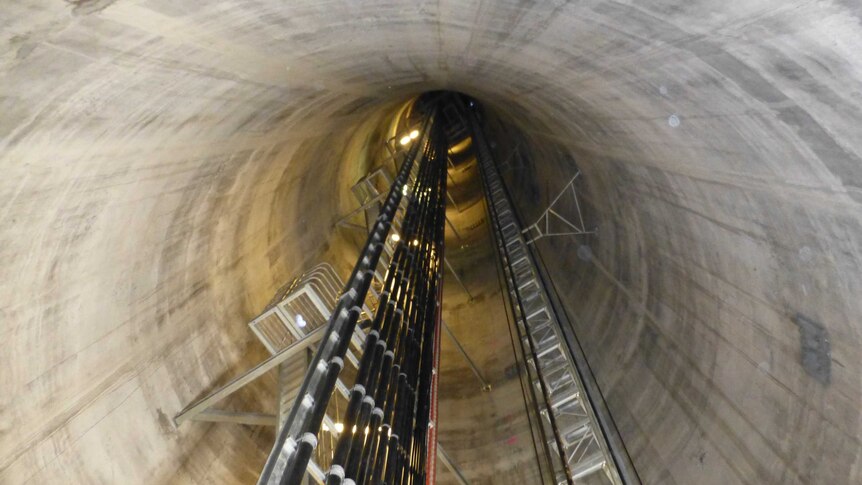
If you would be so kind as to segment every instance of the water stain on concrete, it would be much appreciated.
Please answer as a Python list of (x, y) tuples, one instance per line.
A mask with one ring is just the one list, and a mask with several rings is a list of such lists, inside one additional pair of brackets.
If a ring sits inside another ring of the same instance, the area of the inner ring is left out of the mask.
[(118, 0), (66, 0), (72, 7), (72, 13), (77, 16), (82, 15), (87, 15), (100, 12)]
[(157, 408), (158, 420), (159, 427), (161, 432), (165, 435), (175, 434), (175, 428), (173, 424), (171, 419), (163, 412), (161, 408)]
[(827, 329), (819, 323), (797, 312), (792, 320), (799, 327), (801, 348), (800, 353), (801, 363), (806, 373), (825, 385), (829, 385), (831, 378), (831, 346)]

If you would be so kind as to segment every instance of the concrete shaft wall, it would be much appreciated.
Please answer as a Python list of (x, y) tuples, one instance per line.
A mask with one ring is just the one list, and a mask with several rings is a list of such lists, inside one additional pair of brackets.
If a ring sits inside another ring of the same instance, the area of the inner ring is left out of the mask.
[(324, 255), (345, 262), (348, 247), (330, 225), (350, 205), (344, 189), (366, 168), (368, 147), (385, 137), (383, 125), (401, 101), (428, 89), (448, 88), (476, 95), (515, 133), (500, 141), (500, 150), (519, 139), (532, 157), (512, 186), (526, 216), (532, 217), (578, 166), (589, 221), (599, 227), (588, 262), (575, 258), (576, 240), (542, 242), (553, 275), (638, 469), (647, 483), (855, 483), (860, 481), (862, 222), (862, 11), (857, 1), (465, 2), (400, 2), (89, 0), (42, 2), (6, 2), (0, 24), (0, 332), (0, 483), (241, 482), (253, 481), (268, 446), (255, 429), (194, 426), (176, 430), (169, 419), (190, 400), (261, 354), (244, 324), (290, 276)]

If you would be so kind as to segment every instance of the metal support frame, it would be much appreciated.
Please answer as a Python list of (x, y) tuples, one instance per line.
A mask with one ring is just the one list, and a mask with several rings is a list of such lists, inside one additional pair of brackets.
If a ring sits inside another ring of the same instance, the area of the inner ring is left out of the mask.
[[(526, 243), (531, 244), (540, 239), (545, 237), (562, 236), (571, 236), (596, 233), (595, 229), (591, 230), (586, 229), (574, 183), (580, 174), (579, 170), (550, 203), (539, 218), (532, 224), (521, 231), (529, 238)], [(577, 214), (577, 221), (571, 221), (555, 209), (556, 206), (567, 191), (571, 193), (574, 204)], [(552, 222), (562, 223), (564, 228), (561, 231), (552, 229)], [(536, 233), (535, 237), (531, 237), (532, 233)]]
[(450, 227), (455, 235), (459, 240), (463, 240), (463, 238), (449, 219), (450, 218), (446, 217), (446, 222)]
[[(362, 366), (349, 347), (352, 343), (356, 349), (376, 349), (375, 342), (386, 342), (373, 330), (367, 337), (357, 324), (360, 315), (371, 316), (392, 310), (390, 295), (407, 276), (405, 262), (413, 262), (415, 278), (423, 274), (420, 254), (434, 271), (427, 284), (428, 296), (434, 295), (423, 314), (406, 301), (394, 307), (412, 318), (425, 318), (427, 330), (420, 346), (421, 362), (410, 359), (409, 340), (416, 342), (417, 334), (406, 333), (408, 346), (398, 357), (403, 372), (392, 375), (398, 381), (412, 365), (410, 392), (415, 396), (415, 404), (393, 413), (393, 421), (382, 424), (401, 431), (401, 444), (392, 459), (403, 471), (402, 476), (412, 475), (417, 483), (426, 472), (423, 464), (433, 467), (435, 456), (455, 474), (460, 484), (467, 481), (436, 440), (436, 377), (439, 360), (440, 299), (442, 287), (443, 233), (445, 181), (444, 170), (427, 168), (441, 163), (424, 162), (418, 172), (414, 163), (422, 149), (424, 161), (432, 153), (446, 152), (441, 138), (424, 135), (411, 149), (395, 180), (348, 283), (344, 285), (329, 265), (320, 265), (294, 281), (287, 294), (250, 323), (250, 327), (273, 356), (189, 406), (175, 417), (176, 424), (191, 420), (279, 427), (278, 437), (259, 481), (268, 484), (298, 483), (306, 473), (317, 484), (333, 478), (312, 457), (321, 427), (342, 442), (349, 433), (339, 431), (340, 424), (329, 417), (325, 402), (334, 396), (353, 397), (356, 389), (350, 390), (339, 380), (338, 373), (346, 361), (358, 367)], [(257, 412), (239, 412), (214, 409), (215, 404), (277, 366), (279, 370), (279, 411), (276, 415)], [(306, 376), (291, 407), (284, 400), (287, 361), (311, 350), (319, 341), (323, 343), (311, 357)], [(404, 238), (392, 252), (389, 228), (399, 226)], [(407, 412), (413, 410), (416, 425), (428, 420), (428, 429), (404, 427)], [(402, 198), (397, 195), (411, 178), (412, 198)], [(458, 346), (480, 380), (485, 381), (456, 339)], [(404, 226), (396, 215), (410, 201)], [(382, 293), (374, 288), (372, 281), (384, 282), (390, 283)], [(376, 195), (348, 217), (380, 200)], [(328, 321), (325, 326), (317, 323), (316, 313)], [(435, 217), (436, 223), (421, 222), (421, 217)], [(428, 117), (424, 132), (429, 133), (432, 117)], [(389, 267), (383, 278), (378, 266)], [(384, 463), (388, 474), (390, 465), (388, 459)], [(397, 283), (393, 278), (399, 274), (403, 276)], [(345, 287), (339, 297), (338, 285)], [(338, 225), (354, 225), (343, 220)]]
[(214, 405), (292, 357), (299, 354), (307, 348), (320, 341), (325, 328), (321, 327), (308, 334), (303, 338), (298, 340), (291, 345), (281, 350), (249, 370), (233, 379), (228, 383), (188, 406), (173, 419), (177, 426), (188, 420), (194, 419), (200, 414), (208, 410)]
[[(445, 164), (439, 161), (447, 146), (430, 115), (424, 123), (421, 137), (412, 144), (344, 290), (322, 336), (323, 343), (315, 354), (292, 409), (281, 430), (258, 483), (269, 485), (295, 483), (309, 470), (315, 478), (323, 478), (310, 465), (329, 402), (336, 390), (343, 392), (337, 384), (352, 333), (356, 327), (366, 295), (373, 293), (372, 281), (381, 277), (376, 269), (389, 239), (389, 234), (404, 192), (412, 191), (399, 239), (389, 260), (389, 265), (359, 365), (356, 385), (351, 389), (344, 419), (344, 432), (340, 433), (330, 468), (325, 477), (326, 483), (339, 483), (352, 473), (368, 477), (387, 477), (387, 483), (400, 483), (403, 478), (414, 484), (424, 480), (426, 463), (432, 462), (436, 452), (435, 432), (429, 432), (436, 391), (436, 357), (439, 353), (439, 324), (445, 209)], [(370, 440), (363, 440), (365, 429)]]
[(379, 194), (379, 195), (369, 200), (349, 213), (339, 219), (336, 223), (337, 226), (356, 227), (367, 232), (367, 228), (354, 223), (349, 222), (351, 218), (364, 212), (376, 204), (380, 203), (386, 195), (384, 194)]
[(509, 171), (521, 167), (516, 167), (514, 163), (515, 155), (519, 155), (518, 156), (519, 161), (521, 158), (519, 150), (521, 145), (520, 140), (512, 149), (508, 156), (500, 163), (498, 165), (498, 169), (501, 175)]
[[(367, 228), (357, 224), (349, 222), (350, 219), (379, 203), (384, 194), (377, 194), (372, 197), (366, 202), (341, 218), (335, 225), (339, 226), (354, 229), (366, 232)], [(444, 258), (446, 266), (451, 272), (458, 283), (467, 294), (471, 302), (474, 298), (466, 286), (449, 261)], [(463, 238), (449, 218), (445, 216), (445, 221), (458, 239), (463, 241)], [(362, 179), (354, 185), (354, 189), (359, 185), (368, 183), (367, 181), (374, 173), (383, 170), (380, 168)], [(447, 157), (447, 160), (450, 164), (452, 160)], [(411, 185), (414, 179), (411, 176)], [(391, 250), (389, 255), (391, 257)]]
[(207, 409), (197, 415), (194, 419), (200, 421), (222, 422), (238, 424), (254, 425), (275, 426), (277, 423), (277, 416), (272, 414), (249, 412), (236, 412), (220, 410)]
[(462, 288), (468, 296), (470, 302), (475, 298), (471, 294), (451, 264), (448, 259), (444, 259), (446, 266), (450, 271), (455, 278), (458, 283)]
[[(491, 386), (483, 376), (475, 363), (451, 331), (449, 327), (443, 321), (443, 327), (446, 333), (451, 339), (481, 384), (481, 390), (486, 391), (491, 390)], [(473, 297), (447, 258), (444, 257), (444, 262), (471, 301)], [(446, 222), (458, 238), (462, 239), (449, 218), (446, 216)], [(383, 286), (383, 278), (378, 272), (375, 276), (375, 281), (379, 282), (379, 287)], [(359, 181), (354, 187), (362, 184), (373, 175), (373, 172)], [(386, 248), (388, 256), (392, 257), (392, 250), (388, 247)], [(354, 224), (356, 228), (364, 231), (366, 229)], [(381, 171), (382, 167), (376, 170)], [(390, 180), (387, 176), (385, 180)], [(449, 180), (451, 183), (451, 176)]]
[(249, 323), (250, 328), (266, 348), (273, 354), (325, 323), (328, 319), (336, 302), (339, 288), (343, 287), (343, 282), (330, 264), (321, 263), (297, 278), (290, 291)]
[(460, 342), (456, 337), (449, 326), (444, 322), (442, 322), (442, 328), (450, 338), (456, 348), (466, 361), (474, 374), (481, 384), (482, 390), (486, 392), (491, 390), (491, 386), (484, 377), (476, 364), (466, 351)]
[(365, 214), (367, 223), (370, 210), (380, 205), (386, 195), (379, 190), (378, 185), (383, 185), (387, 187), (392, 186), (392, 178), (385, 168), (381, 166), (365, 175), (350, 188), (359, 203), (361, 205), (336, 221), (335, 225), (338, 226), (362, 230), (368, 232), (369, 228), (350, 221), (355, 217), (361, 214)]
[(389, 188), (393, 181), (391, 176), (383, 166), (381, 166), (369, 172), (358, 181), (351, 189), (357, 200), (361, 204), (376, 196), (381, 193), (380, 186)]
[(457, 482), (461, 485), (469, 485), (469, 483), (461, 471), (455, 464), (449, 456), (442, 447), (438, 443), (437, 448), (437, 453), (438, 457), (443, 465), (453, 474)]
[[(365, 295), (369, 291), (374, 274), (397, 211), (401, 205), (401, 188), (408, 180), (413, 162), (424, 142), (414, 145), (391, 188), (380, 215), (362, 251), (359, 262), (341, 293), (333, 302), (335, 306), (327, 324), (302, 335), (293, 335), (299, 338), (267, 359), (203, 398), (190, 405), (175, 417), (176, 425), (193, 419), (251, 424), (272, 424), (276, 421), (273, 416), (256, 413), (236, 413), (212, 409), (214, 405), (267, 372), (277, 367), (318, 342), (323, 342), (314, 355), (309, 370), (297, 395), (297, 403), (289, 407), (279, 403), (280, 413), (289, 411), (260, 479), (260, 483), (294, 483), (306, 473), (322, 484), (323, 472), (314, 462), (309, 463), (310, 453), (316, 445), (316, 433), (324, 423), (334, 432), (335, 425), (326, 415), (326, 410), (317, 403), (323, 402), (322, 397), (330, 398), (335, 390), (346, 397), (350, 391), (338, 380), (337, 373), (344, 365), (344, 357), (350, 362), (359, 365), (348, 348), (351, 343), (363, 343), (365, 335), (359, 331), (356, 323), (362, 313), (372, 313), (365, 303)], [(285, 313), (278, 304), (269, 310), (280, 319), (285, 319)], [(276, 349), (273, 345), (267, 345), (271, 352)], [(306, 430), (314, 429), (315, 433)]]
[[(186, 421), (214, 422), (258, 426), (275, 426), (280, 429), (286, 414), (290, 411), (290, 403), (285, 409), (284, 393), (287, 389), (285, 385), (283, 375), (287, 361), (302, 357), (310, 352), (320, 340), (323, 328), (316, 328), (305, 334), (285, 348), (275, 351), (273, 356), (190, 405), (175, 417), (175, 424), (179, 425)], [(279, 385), (278, 410), (277, 414), (254, 412), (239, 412), (216, 409), (213, 407), (229, 396), (276, 367), (279, 372)], [(300, 282), (318, 279), (328, 275), (338, 281), (341, 281), (328, 264), (320, 264), (297, 279)], [(323, 483), (325, 475), (317, 463), (310, 461), (307, 473), (315, 483)], [(248, 325), (253, 329), (266, 315), (280, 315), (276, 311), (280, 304), (274, 304)], [(440, 460), (447, 468), (457, 470), (457, 466), (449, 459), (442, 447), (438, 443), (438, 452), (442, 453)], [(330, 416), (324, 415), (324, 429), (336, 436), (336, 423)], [(355, 337), (356, 349), (364, 346), (365, 334), (357, 328)], [(338, 382), (337, 387), (340, 394), (346, 398), (349, 392), (346, 386)], [(266, 336), (261, 336), (260, 329), (254, 330), (267, 348), (271, 348), (271, 344), (267, 344)], [(294, 292), (289, 292), (288, 296), (283, 298), (279, 303), (285, 303)], [(330, 303), (324, 291), (324, 305)], [(455, 471), (457, 475), (462, 476), (460, 471)], [(289, 321), (285, 320), (283, 324), (288, 325)]]
[[(447, 190), (447, 194), (446, 194), (448, 199), (453, 205), (459, 213), (462, 212), (460, 208), (451, 195)], [(460, 235), (459, 238), (460, 240)]]
[(258, 483), (273, 485), (295, 482), (306, 473), (311, 456), (318, 443), (317, 436), (322, 424), (325, 409), (336, 387), (336, 379), (344, 365), (343, 359), (345, 355), (350, 336), (354, 330), (360, 315), (359, 305), (363, 302), (369, 289), (374, 271), (389, 233), (394, 215), (402, 197), (401, 188), (407, 181), (410, 170), (422, 144), (417, 142), (413, 147), (389, 192), (383, 209), (361, 253), (360, 258), (341, 296), (337, 307), (326, 327), (323, 344), (317, 351), (299, 392), (295, 403), (281, 431), (259, 479)]
[(374, 318), (345, 415), (345, 432), (339, 439), (326, 480), (328, 485), (347, 483), (424, 483), (427, 473), (433, 473), (433, 458), (436, 454), (434, 423), (437, 357), (439, 352), (440, 298), (442, 294), (442, 270), (446, 177), (440, 154), (445, 152), (446, 144), (437, 126), (432, 124), (422, 163), (410, 187), (412, 194), (400, 237), (391, 260), (381, 295), (381, 301)]
[(578, 370), (532, 255), (499, 172), (494, 162), (475, 114), (469, 115), (485, 195), (488, 215), (507, 287), (506, 291), (514, 317), (518, 343), (526, 360), (526, 371), (541, 427), (542, 447), (557, 482), (572, 484), (588, 476), (603, 483), (621, 484), (622, 480), (602, 428), (596, 417), (591, 401), (592, 397), (587, 395)]
[[(368, 230), (357, 224), (347, 222), (348, 219), (378, 202), (382, 196), (375, 193), (373, 189), (364, 191), (371, 194), (370, 198), (363, 199), (358, 197), (361, 206), (339, 220), (338, 225), (364, 231)], [(453, 341), (459, 351), (465, 359), (473, 372), (481, 383), (481, 388), (486, 391), (491, 389), (490, 385), (482, 375), (475, 363), (469, 356), (444, 322), (444, 328), (447, 334)], [(375, 176), (382, 176), (388, 183), (391, 179), (382, 166), (362, 178), (351, 189), (354, 193), (358, 192), (356, 187), (367, 186), (372, 187), (370, 180)], [(444, 256), (444, 262), (462, 288), (468, 296), (471, 302), (474, 298), (448, 260)], [(458, 239), (463, 239), (450, 219), (446, 216), (445, 221)], [(378, 273), (375, 278), (381, 288), (383, 284), (383, 279)], [(448, 183), (454, 185), (451, 175), (447, 169)], [(447, 189), (446, 194), (450, 201), (458, 208)], [(452, 169), (451, 157), (446, 156), (447, 164)], [(387, 254), (391, 257), (392, 250), (387, 247)], [(391, 149), (388, 143), (384, 143), (386, 147)], [(363, 203), (364, 199), (368, 202)]]

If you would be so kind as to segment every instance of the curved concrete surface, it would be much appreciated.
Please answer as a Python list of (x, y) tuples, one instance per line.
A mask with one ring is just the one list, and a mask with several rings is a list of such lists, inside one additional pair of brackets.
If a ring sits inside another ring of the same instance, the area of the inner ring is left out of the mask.
[[(290, 276), (323, 257), (348, 265), (352, 243), (330, 225), (350, 205), (346, 189), (366, 167), (401, 103), (424, 90), (446, 88), (476, 95), (494, 116), (500, 158), (517, 143), (528, 159), (507, 175), (524, 217), (533, 218), (578, 166), (586, 216), (599, 233), (586, 239), (542, 241), (538, 244), (644, 483), (858, 483), (861, 479), (862, 338), (862, 8), (854, 1), (470, 2), (278, 2), (270, 0), (203, 2), (79, 0), (5, 2), (0, 66), (0, 332), (0, 483), (154, 483), (248, 483), (260, 469), (271, 440), (261, 429), (202, 425), (175, 428), (170, 418), (189, 401), (263, 355), (244, 325)], [(465, 334), (465, 346), (481, 345), (478, 332)], [(484, 365), (495, 356), (479, 351)]]

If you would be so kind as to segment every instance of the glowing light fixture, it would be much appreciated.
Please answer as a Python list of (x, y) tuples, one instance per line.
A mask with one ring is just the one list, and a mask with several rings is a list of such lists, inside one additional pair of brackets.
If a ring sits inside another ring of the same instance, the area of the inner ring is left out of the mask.
[(406, 145), (410, 143), (411, 139), (409, 135), (406, 135), (400, 139), (400, 144), (402, 145)]
[(413, 246), (418, 246), (419, 244), (419, 243), (418, 239), (414, 239), (413, 242)]
[(334, 427), (335, 427), (336, 432), (341, 433), (344, 431), (344, 426), (342, 423), (338, 422), (339, 423), (335, 423)]
[(408, 195), (409, 190), (409, 186), (405, 184), (402, 189), (402, 193), (404, 196)]
[(409, 137), (410, 139), (414, 139), (418, 138), (419, 134), (419, 132), (418, 130), (414, 130), (409, 133)]
[(394, 233), (391, 237), (392, 241), (396, 242), (400, 241), (400, 235), (396, 233)]

